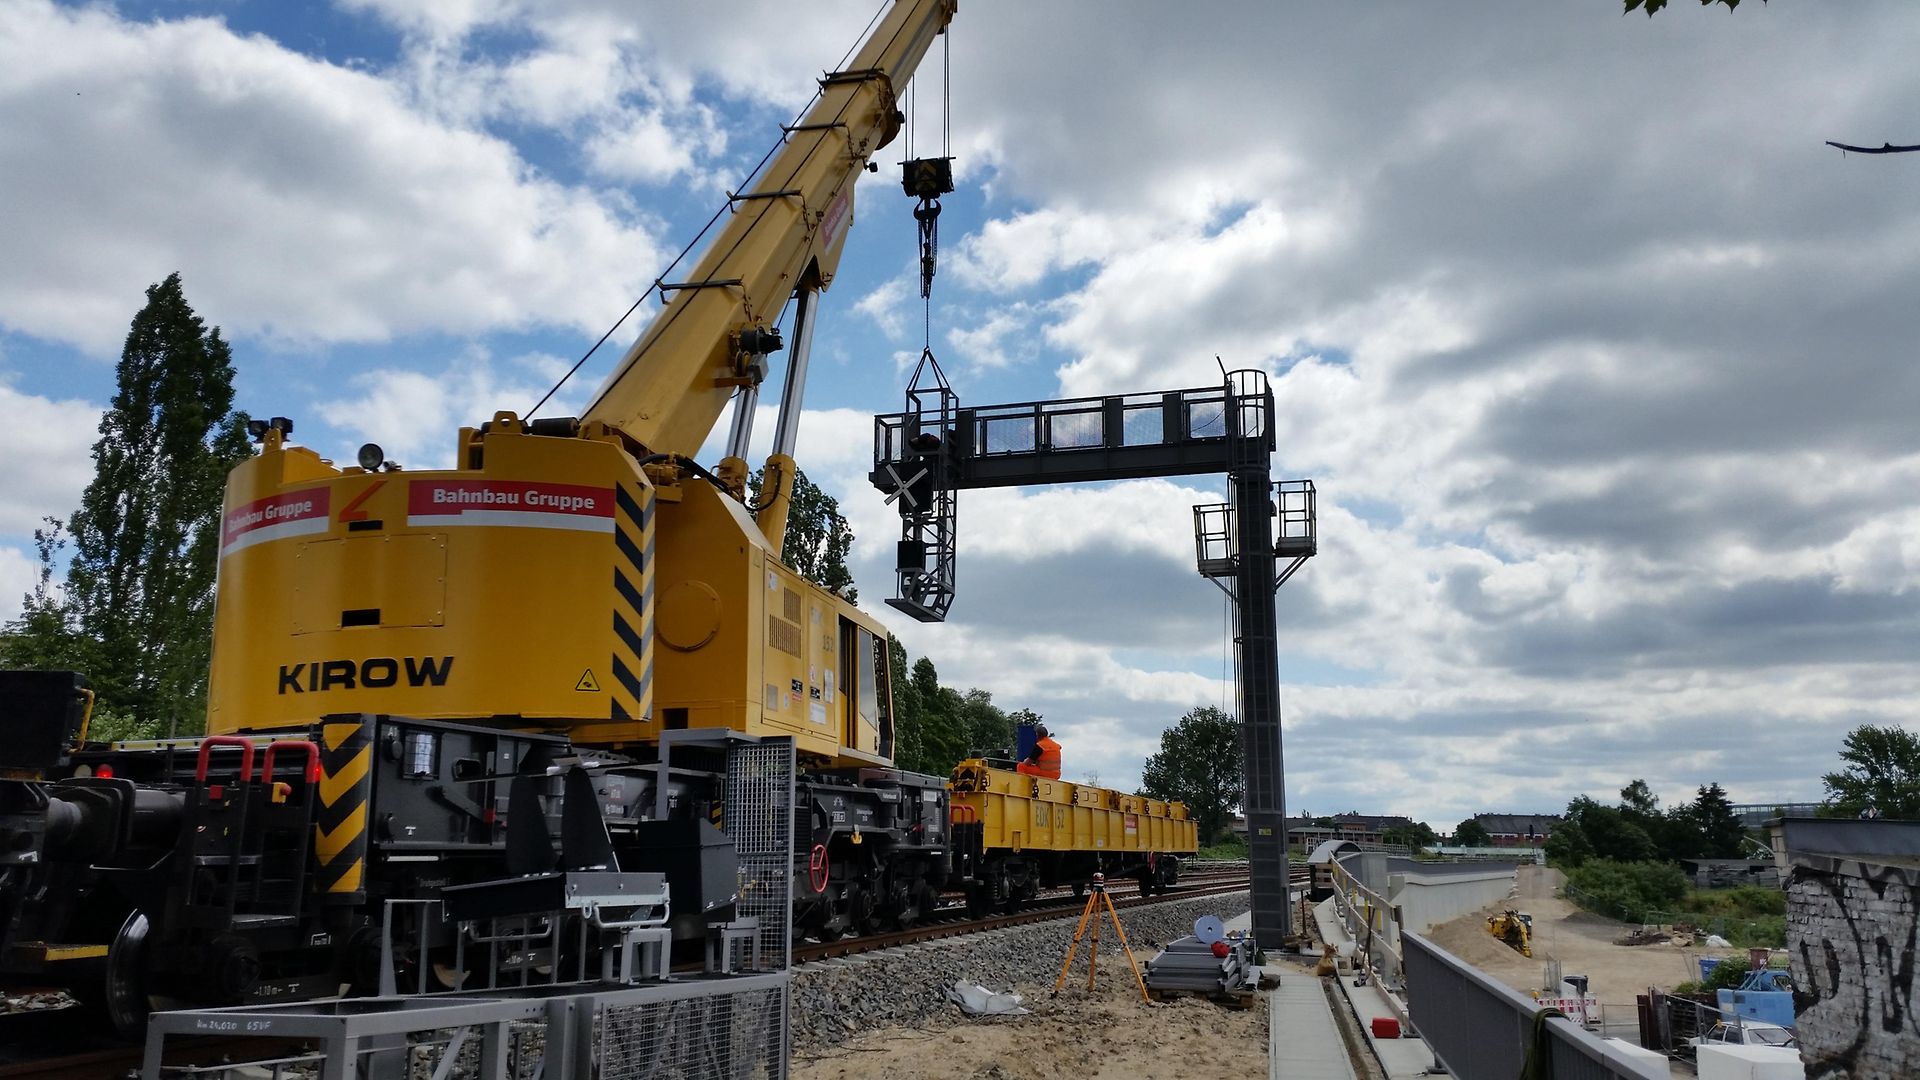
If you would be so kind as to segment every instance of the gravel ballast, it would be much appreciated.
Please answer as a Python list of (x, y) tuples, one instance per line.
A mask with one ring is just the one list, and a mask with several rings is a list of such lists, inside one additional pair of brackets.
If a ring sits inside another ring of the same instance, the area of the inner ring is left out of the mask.
[[(794, 1047), (799, 1051), (834, 1045), (862, 1032), (883, 1027), (917, 1025), (937, 1016), (959, 1015), (959, 1009), (945, 998), (947, 988), (961, 978), (1000, 991), (1018, 984), (1053, 984), (1070, 944), (1078, 916), (1064, 918), (798, 966), (794, 971), (791, 999)], [(1138, 961), (1144, 965), (1164, 943), (1192, 932), (1193, 920), (1208, 913), (1226, 919), (1249, 910), (1249, 893), (1242, 892), (1119, 909), (1119, 918)], [(1110, 925), (1102, 921), (1101, 966), (1126, 963)], [(1088, 944), (1083, 941), (1073, 969), (1083, 981)]]

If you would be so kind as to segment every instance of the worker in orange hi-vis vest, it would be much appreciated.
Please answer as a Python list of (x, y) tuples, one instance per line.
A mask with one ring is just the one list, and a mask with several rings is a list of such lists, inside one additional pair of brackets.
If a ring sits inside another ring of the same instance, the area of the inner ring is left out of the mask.
[(1062, 758), (1060, 745), (1050, 737), (1048, 730), (1043, 724), (1037, 728), (1037, 742), (1027, 758), (1016, 765), (1018, 773), (1054, 779), (1060, 779)]

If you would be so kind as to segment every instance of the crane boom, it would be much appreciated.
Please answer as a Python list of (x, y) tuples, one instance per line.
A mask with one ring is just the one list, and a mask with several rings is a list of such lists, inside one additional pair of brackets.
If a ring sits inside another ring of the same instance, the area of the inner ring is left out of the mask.
[(826, 287), (831, 281), (852, 219), (854, 183), (870, 157), (894, 138), (902, 123), (896, 96), (955, 12), (958, 0), (899, 0), (854, 55), (850, 67), (824, 76), (814, 107), (792, 128), (749, 192), (729, 195), (732, 217), (684, 280), (659, 283), (666, 306), (620, 361), (581, 419), (606, 424), (649, 453), (695, 455), (713, 428), (735, 390), (758, 382), (740, 333), (771, 328), (796, 289)]

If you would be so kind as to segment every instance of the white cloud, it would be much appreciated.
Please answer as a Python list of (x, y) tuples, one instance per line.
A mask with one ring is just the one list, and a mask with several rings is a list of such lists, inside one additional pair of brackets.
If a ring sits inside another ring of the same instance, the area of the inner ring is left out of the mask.
[[(515, 29), (534, 33), (544, 44), (566, 43), (577, 50), (596, 40), (637, 43), (645, 49), (649, 68), (675, 85), (689, 86), (696, 77), (714, 79), (730, 93), (785, 107), (806, 97), (818, 72), (856, 41), (874, 9), (866, 3), (838, 2), (810, 8), (806, 19), (792, 19), (792, 9), (778, 0), (756, 0), (726, 5), (652, 5), (640, 9), (620, 0), (337, 0), (343, 8), (370, 11), (438, 48), (452, 48), (482, 29)], [(742, 32), (745, 27), (778, 28), (774, 33)]]
[(874, 320), (886, 337), (892, 341), (902, 340), (907, 330), (907, 318), (908, 284), (905, 275), (895, 275), (854, 303), (853, 310)]
[(0, 625), (19, 616), (23, 597), (34, 589), (38, 583), (39, 563), (33, 555), (10, 545), (0, 544)]
[(559, 184), (532, 171), (508, 142), (422, 114), (388, 80), (300, 56), (263, 37), (241, 37), (214, 20), (131, 23), (104, 9), (64, 9), (32, 0), (15, 0), (0, 28), (0, 107), (10, 119), (0, 134), (0, 170), (15, 178), (0, 217), (12, 257), (0, 274), (0, 324), (104, 353), (119, 341), (129, 297), (173, 270), (181, 271), (197, 308), (233, 335), (259, 335), (309, 342), (374, 341), (418, 330), (464, 333), (545, 324), (597, 330), (639, 292), (660, 260), (653, 230), (614, 197)]
[[(484, 348), (475, 347), (437, 373), (385, 367), (354, 376), (349, 383), (357, 395), (318, 402), (315, 408), (330, 425), (380, 445), (389, 459), (411, 468), (452, 468), (457, 453), (453, 438), (461, 426), (477, 426), (503, 410), (522, 414), (543, 396), (551, 382), (569, 366), (557, 357), (536, 354), (517, 358), (499, 371)], [(576, 415), (586, 390), (570, 384), (540, 411), (543, 416)], [(331, 448), (330, 457), (347, 458), (351, 447)]]
[(48, 516), (67, 517), (79, 504), (80, 494), (93, 475), (91, 448), (97, 438), (102, 409), (80, 400), (55, 400), (21, 392), (0, 381), (0, 415), (7, 419), (0, 427), (0, 462), (5, 462), (5, 476), (0, 478), (0, 536), (27, 536)]
[(1033, 337), (1033, 324), (1038, 313), (1028, 305), (1016, 304), (994, 309), (979, 325), (972, 327), (955, 326), (947, 332), (947, 341), (955, 347), (959, 359), (981, 369), (1006, 368), (1031, 358), (1038, 352)]

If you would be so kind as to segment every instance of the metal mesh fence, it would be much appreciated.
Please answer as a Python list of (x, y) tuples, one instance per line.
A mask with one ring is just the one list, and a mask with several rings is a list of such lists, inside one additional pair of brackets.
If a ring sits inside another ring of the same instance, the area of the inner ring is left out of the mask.
[(1103, 413), (1097, 408), (1069, 411), (1050, 411), (1047, 416), (1047, 445), (1056, 449), (1094, 447), (1102, 445), (1105, 437)]
[(779, 1080), (784, 1074), (785, 985), (745, 991), (603, 1009), (597, 1022), (597, 1074), (600, 1080)]
[[(544, 1020), (524, 1020), (505, 1023), (502, 1060), (492, 1064), (497, 1071), (490, 1073), (483, 1065), (483, 1044), (488, 1036), (485, 1026), (431, 1029), (392, 1039), (398, 1046), (364, 1046), (358, 1051), (359, 1071), (350, 1075), (388, 1075), (414, 1077), (475, 1077), (490, 1075), (505, 1080), (539, 1080), (543, 1077), (547, 1030)], [(259, 1075), (255, 1072), (236, 1072), (235, 1076)]]
[(784, 970), (790, 962), (791, 893), (794, 859), (795, 748), (791, 740), (783, 738), (730, 747), (727, 756), (727, 779), (723, 817), (726, 833), (734, 841), (739, 871), (737, 917), (757, 919), (761, 970)]

